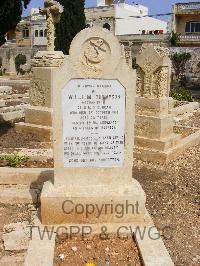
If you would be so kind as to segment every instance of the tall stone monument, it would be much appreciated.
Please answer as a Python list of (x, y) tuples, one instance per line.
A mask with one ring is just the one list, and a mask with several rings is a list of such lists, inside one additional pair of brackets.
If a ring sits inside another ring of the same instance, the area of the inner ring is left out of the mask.
[(136, 129), (135, 143), (136, 147), (135, 152), (135, 156), (140, 159), (144, 160), (166, 162), (168, 159), (173, 158), (173, 149), (180, 140), (182, 136), (174, 133), (173, 128), (174, 124), (172, 115), (169, 112), (169, 107), (172, 99), (169, 97), (171, 73), (171, 61), (169, 57), (169, 51), (168, 49), (150, 44), (142, 46), (141, 50), (136, 59), (139, 66), (137, 69), (137, 86), (136, 109), (136, 120), (135, 131)]
[[(53, 119), (54, 165), (54, 183), (45, 182), (41, 196), (41, 218), (43, 224), (89, 223), (134, 222), (144, 222), (146, 196), (139, 183), (132, 178), (134, 138), (135, 98), (136, 88), (136, 72), (127, 65), (118, 40), (109, 31), (99, 28), (87, 28), (80, 32), (73, 40), (70, 50), (70, 55), (64, 59), (60, 67), (54, 68), (53, 73), (54, 78), (52, 84), (53, 98)], [(116, 213), (116, 206), (124, 207), (125, 213), (120, 217)], [(89, 216), (83, 211), (89, 208)], [(97, 208), (103, 208), (100, 215)], [(136, 209), (133, 215), (133, 205)], [(137, 205), (140, 210), (136, 211)]]
[(63, 11), (63, 7), (56, 1), (52, 0), (45, 0), (43, 9), (40, 9), (40, 14), (42, 15), (46, 15), (47, 23), (47, 50), (50, 51), (54, 51), (55, 45), (54, 47), (55, 35), (55, 24), (57, 24), (60, 20), (61, 15)]
[(40, 14), (46, 15), (47, 19), (47, 51), (40, 51), (37, 53), (32, 61), (32, 66), (33, 76), (30, 89), (30, 107), (25, 109), (25, 123), (22, 122), (15, 125), (18, 132), (22, 131), (34, 133), (42, 136), (49, 140), (51, 139), (52, 133), (52, 93), (51, 89), (54, 78), (54, 70), (60, 67), (65, 57), (63, 53), (59, 51), (54, 51), (55, 28), (55, 24), (59, 22), (61, 14), (63, 10), (62, 6), (58, 2), (51, 0), (46, 0), (44, 3), (44, 8), (40, 10)]

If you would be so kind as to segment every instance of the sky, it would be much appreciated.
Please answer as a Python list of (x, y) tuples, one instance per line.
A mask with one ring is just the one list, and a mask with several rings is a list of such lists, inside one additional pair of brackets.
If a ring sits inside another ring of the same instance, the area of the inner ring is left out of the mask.
[[(193, 1), (183, 0), (176, 0), (178, 1), (170, 0), (140, 0), (136, 1), (131, 0), (127, 0), (126, 3), (130, 4), (134, 2), (140, 4), (147, 6), (149, 9), (149, 14), (152, 15), (158, 14), (169, 13), (172, 11), (172, 5), (175, 3), (180, 2), (184, 3), (188, 2), (192, 2)], [(29, 7), (30, 10), (30, 7), (42, 7), (44, 2), (43, 0), (31, 0)], [(96, 0), (87, 0), (85, 1), (86, 7), (92, 7), (96, 6)], [(23, 12), (27, 15), (27, 13), (28, 11)], [(159, 18), (162, 19), (162, 17)]]

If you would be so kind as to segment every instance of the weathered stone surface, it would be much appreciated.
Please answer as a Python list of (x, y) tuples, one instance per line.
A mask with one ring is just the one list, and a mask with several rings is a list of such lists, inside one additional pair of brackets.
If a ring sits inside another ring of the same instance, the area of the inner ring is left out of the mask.
[[(169, 50), (166, 48), (150, 45), (146, 45), (141, 48), (141, 50), (137, 58), (137, 63), (139, 66), (137, 70), (137, 89), (136, 112), (136, 123), (135, 128), (136, 132), (135, 141), (135, 151), (134, 156), (139, 159), (146, 161), (157, 161), (163, 163), (175, 158), (179, 154), (187, 147), (189, 139), (192, 146), (194, 142), (193, 138), (187, 137), (184, 141), (181, 135), (174, 133), (174, 124), (172, 107), (173, 103), (172, 99), (169, 97), (170, 85), (171, 65), (169, 57)], [(195, 134), (194, 139), (196, 139)]]
[(22, 223), (15, 223), (4, 226), (3, 230), (4, 230), (3, 238), (4, 246), (6, 251), (16, 251), (27, 250), (28, 248), (30, 233), (30, 229), (26, 226), (29, 224), (24, 222)]
[(50, 232), (51, 237), (49, 237), (48, 233), (45, 233), (43, 239), (41, 239), (39, 232), (39, 230), (41, 230), (40, 232), (46, 231), (44, 231), (44, 227), (40, 224), (39, 227), (33, 228), (32, 229), (32, 238), (30, 242), (27, 254), (25, 258), (25, 261), (24, 266), (48, 266), (53, 265), (54, 255), (55, 243), (55, 239), (56, 235), (55, 233), (51, 234)]
[(64, 55), (62, 52), (54, 51), (47, 51), (49, 52), (43, 51), (39, 51), (34, 57), (32, 60), (32, 67), (60, 67), (63, 62), (65, 56)]
[(170, 86), (171, 70), (171, 62), (169, 56), (169, 51), (167, 48), (156, 46), (155, 47), (151, 44), (149, 45), (143, 45), (140, 52), (137, 57), (137, 63), (139, 66), (137, 70), (137, 95), (140, 97), (158, 98), (165, 97), (169, 97)]
[(12, 87), (10, 86), (0, 86), (0, 122), (5, 122), (3, 121), (10, 122), (14, 122), (24, 117), (24, 108), (28, 105), (24, 104), (27, 102), (27, 94), (12, 94)]
[(0, 86), (0, 97), (1, 99), (1, 94), (10, 94), (12, 91), (12, 87), (10, 86)]
[(45, 0), (44, 3), (44, 8), (40, 9), (40, 14), (42, 15), (46, 15), (47, 21), (47, 50), (49, 51), (53, 51), (54, 49), (55, 31), (55, 24), (57, 24), (60, 20), (61, 15), (63, 11), (63, 6), (59, 3), (56, 1)]
[(11, 266), (9, 265), (18, 266), (23, 266), (24, 264), (24, 254), (14, 254), (16, 255), (8, 256), (7, 255), (2, 257), (0, 260), (0, 265), (3, 266)]
[(55, 68), (59, 68), (63, 64), (65, 57), (62, 52), (54, 51), (41, 51), (37, 53), (32, 61), (33, 73), (33, 77), (31, 83), (29, 94), (30, 98), (30, 108), (26, 109), (25, 116), (25, 123), (20, 123), (16, 125), (18, 132), (22, 131), (27, 133), (40, 134), (41, 136), (45, 136), (46, 140), (51, 140), (52, 112), (52, 89), (54, 81), (54, 72)]
[(52, 126), (52, 109), (47, 107), (34, 106), (30, 106), (27, 108), (25, 108), (25, 123), (39, 125), (48, 126)]
[(14, 185), (20, 184), (23, 185), (29, 185), (29, 186), (33, 183), (37, 184), (41, 184), (49, 180), (53, 181), (53, 177), (54, 173), (53, 169), (43, 168), (18, 168), (2, 167), (0, 171), (0, 184), (3, 185), (9, 185), (7, 184)]
[(22, 204), (37, 203), (39, 199), (38, 200), (38, 195), (41, 193), (36, 189), (30, 189), (30, 187), (26, 186), (22, 186), (22, 185), (7, 187), (3, 185), (0, 185), (0, 203), (3, 204)]
[(44, 126), (32, 124), (20, 122), (20, 123), (15, 124), (16, 132), (24, 132), (29, 133), (36, 134), (40, 136), (44, 137), (48, 140), (51, 140), (52, 136), (52, 128), (48, 126)]

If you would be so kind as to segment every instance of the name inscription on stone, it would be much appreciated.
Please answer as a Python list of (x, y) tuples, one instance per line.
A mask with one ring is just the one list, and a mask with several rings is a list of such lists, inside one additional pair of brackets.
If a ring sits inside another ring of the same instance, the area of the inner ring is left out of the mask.
[(64, 167), (119, 167), (123, 165), (124, 159), (124, 145), (125, 123), (125, 88), (116, 80), (81, 79), (73, 79), (63, 88), (62, 95), (63, 132), (64, 163)]

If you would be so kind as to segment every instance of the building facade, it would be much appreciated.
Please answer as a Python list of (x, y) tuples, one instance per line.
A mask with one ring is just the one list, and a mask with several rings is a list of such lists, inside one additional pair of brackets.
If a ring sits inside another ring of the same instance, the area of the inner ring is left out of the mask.
[(180, 35), (180, 39), (179, 44), (182, 46), (188, 46), (199, 47), (200, 45), (200, 2), (191, 2), (187, 3), (178, 3), (173, 6), (172, 30)]
[(47, 44), (47, 34), (46, 17), (40, 14), (39, 13), (39, 9), (35, 8), (31, 10), (31, 32), (32, 44), (33, 48), (35, 46), (43, 47), (45, 48)]
[(18, 47), (30, 47), (28, 48), (38, 47), (46, 49), (47, 41), (46, 17), (39, 14), (39, 9), (35, 8), (31, 8), (31, 15), (26, 17), (23, 17), (21, 21), (18, 24), (15, 31), (9, 31), (7, 34), (7, 43), (3, 46), (11, 46), (9, 45), (14, 44)]
[(97, 6), (92, 8), (86, 8), (85, 12), (87, 24), (88, 28), (90, 26), (97, 25), (112, 31), (116, 36), (131, 35), (138, 35), (138, 34), (142, 35), (146, 34), (157, 35), (167, 33), (168, 25), (166, 21), (159, 20), (148, 16), (148, 8), (144, 6), (136, 4), (130, 5), (126, 4), (124, 0), (108, 0), (110, 1), (102, 0), (97, 0)]

